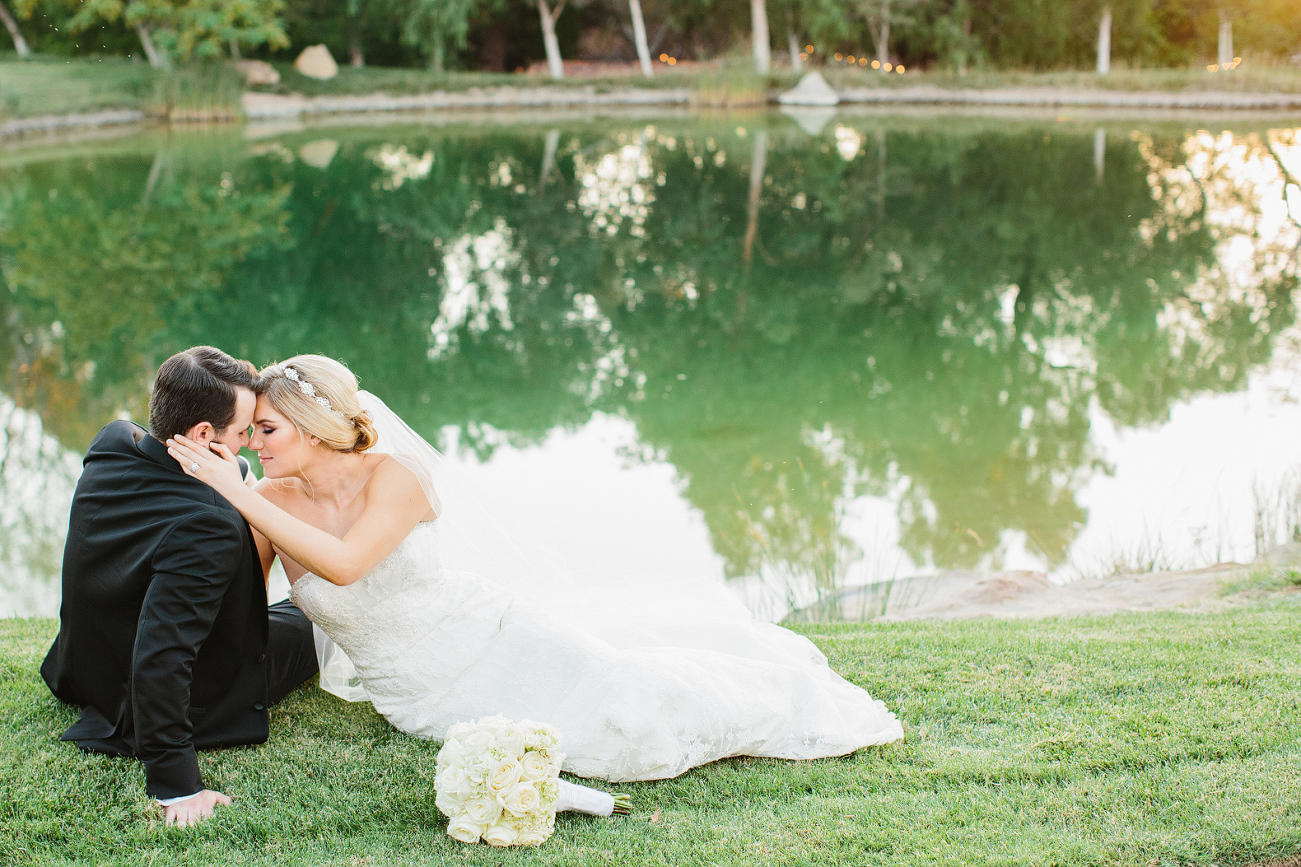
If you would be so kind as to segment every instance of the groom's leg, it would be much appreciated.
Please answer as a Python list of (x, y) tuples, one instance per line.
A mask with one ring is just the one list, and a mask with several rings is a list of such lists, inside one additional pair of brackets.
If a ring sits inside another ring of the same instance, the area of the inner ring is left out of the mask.
[(291, 691), (318, 672), (318, 664), (316, 656), (311, 622), (292, 602), (285, 600), (268, 607), (269, 628), (265, 664), (269, 703), (273, 705), (279, 702)]

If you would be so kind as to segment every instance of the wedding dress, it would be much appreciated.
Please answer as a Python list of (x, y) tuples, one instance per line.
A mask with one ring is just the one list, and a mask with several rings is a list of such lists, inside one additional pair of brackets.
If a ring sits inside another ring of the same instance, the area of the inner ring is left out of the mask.
[[(291, 587), (291, 599), (348, 656), (323, 665), (322, 682), (349, 659), (375, 708), (403, 732), (440, 740), (452, 724), (494, 714), (546, 723), (560, 731), (566, 770), (579, 776), (614, 781), (665, 779), (712, 760), (740, 755), (803, 759), (836, 756), (903, 738), (901, 724), (885, 705), (831, 671), (823, 654), (809, 640), (781, 627), (757, 621), (725, 587), (651, 582), (633, 589), (560, 593), (540, 573), (495, 580), (446, 564), (443, 535), (458, 525), (443, 515), (418, 525), (380, 564), (355, 583), (341, 587), (308, 572)], [(402, 441), (407, 452), (430, 447), (403, 425), (375, 396), (360, 392), (380, 431), (380, 449)], [(318, 640), (324, 663), (333, 648)]]

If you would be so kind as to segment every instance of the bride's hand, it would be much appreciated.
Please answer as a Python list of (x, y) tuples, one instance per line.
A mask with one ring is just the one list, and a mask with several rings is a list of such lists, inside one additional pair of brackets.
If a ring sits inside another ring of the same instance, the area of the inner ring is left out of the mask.
[(202, 481), (229, 498), (245, 486), (236, 458), (224, 444), (212, 443), (206, 448), (180, 434), (167, 440), (168, 452), (178, 462), (185, 473)]

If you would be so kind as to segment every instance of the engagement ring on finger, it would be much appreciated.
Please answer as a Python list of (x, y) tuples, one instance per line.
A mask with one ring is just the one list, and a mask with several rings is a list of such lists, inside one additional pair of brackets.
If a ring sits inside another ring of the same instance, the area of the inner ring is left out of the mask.
[(200, 468), (198, 462), (192, 462), (189, 468), (192, 473), (197, 473)]

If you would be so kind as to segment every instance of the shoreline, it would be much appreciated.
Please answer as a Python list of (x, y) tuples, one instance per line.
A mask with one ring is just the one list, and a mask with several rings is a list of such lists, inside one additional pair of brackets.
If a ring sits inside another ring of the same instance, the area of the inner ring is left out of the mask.
[[(226, 123), (298, 120), (341, 115), (396, 115), (415, 112), (456, 112), (509, 109), (524, 113), (591, 108), (655, 108), (716, 109), (729, 107), (698, 104), (689, 88), (629, 88), (600, 92), (592, 85), (572, 87), (558, 86), (473, 88), (466, 91), (441, 90), (411, 95), (391, 95), (381, 92), (359, 95), (310, 96), (244, 92), (241, 97), (242, 119), (208, 119), (204, 123)], [(1195, 110), (1237, 113), (1296, 111), (1301, 115), (1301, 93), (1246, 93), (1222, 91), (1131, 91), (1068, 87), (1005, 87), (985, 90), (969, 88), (949, 89), (929, 84), (905, 87), (841, 89), (839, 106), (816, 107), (790, 106), (795, 109), (834, 110), (839, 107), (986, 108), (1059, 108)], [(0, 122), (0, 140), (38, 139), (70, 132), (156, 123), (182, 127), (194, 124), (194, 120), (169, 121), (153, 118), (140, 109), (112, 109), (89, 112), (22, 117)], [(747, 107), (776, 107), (779, 91), (770, 91), (762, 103)]]

